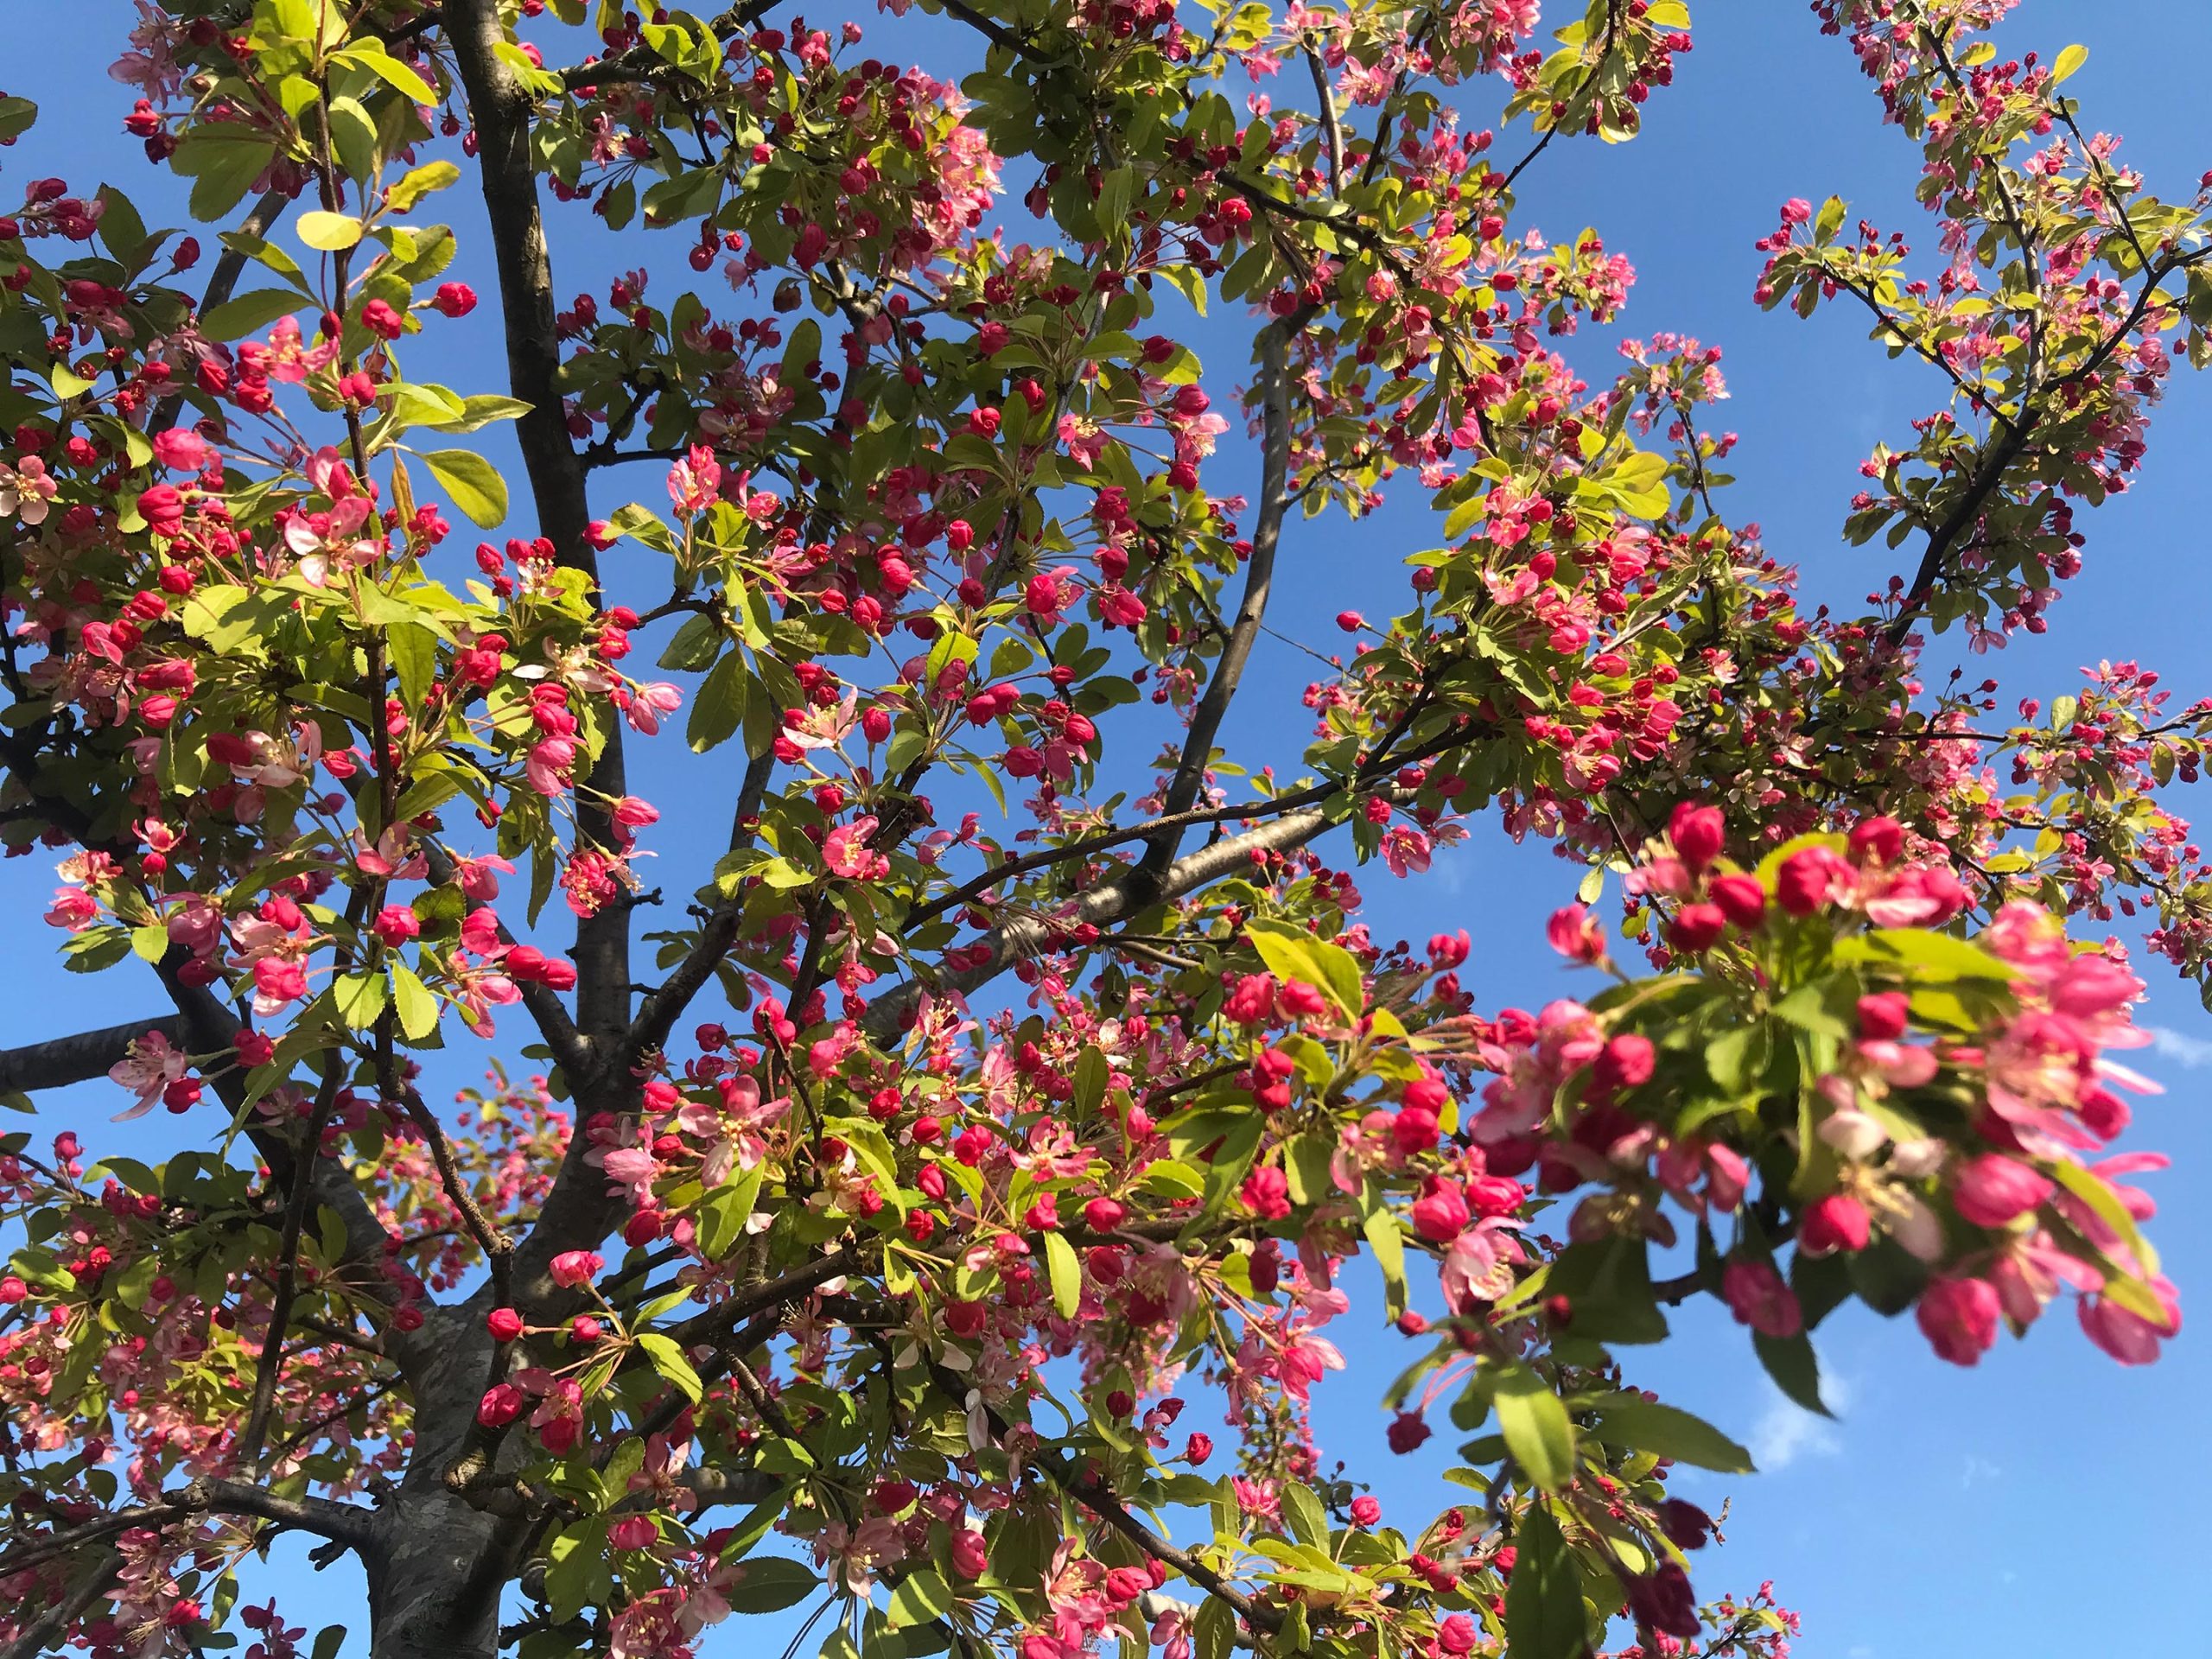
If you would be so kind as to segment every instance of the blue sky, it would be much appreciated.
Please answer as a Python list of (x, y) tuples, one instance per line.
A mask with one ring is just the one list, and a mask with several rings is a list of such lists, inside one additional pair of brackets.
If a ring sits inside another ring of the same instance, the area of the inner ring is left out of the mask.
[[(1936, 1361), (1912, 1327), (1847, 1309), (1820, 1336), (1838, 1421), (1819, 1422), (1779, 1400), (1726, 1315), (1687, 1309), (1669, 1346), (1632, 1354), (1632, 1375), (1750, 1443), (1764, 1472), (1744, 1481), (1685, 1475), (1683, 1490), (1713, 1505), (1732, 1497), (1727, 1546), (1700, 1563), (1707, 1589), (1770, 1579), (1805, 1618), (1806, 1659), (1906, 1659), (1925, 1653), (2023, 1659), (2169, 1649), (2202, 1571), (2200, 1501), (2212, 1456), (2193, 1419), (2212, 1392), (2212, 1361), (2192, 1331), (2155, 1368), (2126, 1371), (2089, 1347), (2061, 1309), (2024, 1344), (2005, 1342), (1970, 1375)], [(1921, 242), (1931, 228), (1911, 199), (1918, 153), (1891, 128), (1844, 45), (1821, 36), (1808, 8), (1770, 0), (1707, 0), (1694, 6), (1697, 47), (1648, 107), (1646, 134), (1627, 147), (1555, 144), (1524, 183), (1522, 219), (1561, 239), (1592, 225), (1640, 273), (1620, 329), (1586, 332), (1572, 353), (1593, 380), (1609, 373), (1614, 339), (1669, 328), (1722, 346), (1733, 397), (1719, 419), (1741, 435), (1729, 512), (1762, 522), (1770, 550), (1803, 567), (1807, 592), (1850, 606), (1898, 567), (1839, 537), (1858, 459), (1937, 399), (1929, 373), (1886, 358), (1842, 310), (1809, 324), (1759, 312), (1749, 297), (1761, 257), (1751, 248), (1787, 196), (1844, 194), (1855, 212)], [(2051, 632), (1985, 662), (2011, 698), (2068, 690), (2077, 664), (2134, 657), (2161, 669), (2184, 700), (2212, 690), (2212, 656), (2192, 569), (2212, 499), (2212, 386), (2183, 373), (2154, 423), (2151, 458), (2136, 487), (2088, 518), (2087, 567), (2054, 612)], [(2202, 55), (2183, 49), (2203, 11), (2188, 0), (2030, 0), (2000, 38), (2015, 49), (2087, 44), (2092, 57), (2073, 82), (2087, 128), (2125, 132), (2125, 154), (2169, 199), (2188, 197), (2212, 155), (2202, 114)], [(7, 89), (41, 99), (43, 124), (0, 162), (0, 194), (49, 171), (86, 188), (110, 178), (135, 194), (150, 223), (182, 222), (119, 124), (130, 98), (104, 75), (130, 17), (118, 1), (12, 8)], [(1484, 830), (1414, 884), (1366, 871), (1369, 917), (1380, 938), (1465, 925), (1478, 943), (1467, 975), (1482, 1005), (1533, 1004), (1573, 985), (1541, 945), (1541, 918), (1572, 893), (1571, 870)], [(2140, 1111), (2130, 1143), (2172, 1154), (2155, 1236), (2190, 1308), (2212, 1271), (2212, 1149), (2202, 1096), (2212, 1081), (2212, 1025), (2190, 990), (2152, 967), (2146, 1021), (2163, 1033), (2145, 1065), (2170, 1090)], [(1435, 537), (1423, 508), (1399, 505), (1348, 532), (1338, 520), (1292, 525), (1273, 625), (1326, 651), (1339, 640), (1328, 619), (1350, 602), (1387, 611), (1402, 555)], [(0, 1031), (6, 1044), (156, 1010), (157, 992), (127, 966), (93, 982), (64, 977), (35, 919), (52, 886), (49, 860), (0, 865), (0, 904), (29, 934)], [(1353, 1367), (1319, 1395), (1323, 1443), (1403, 1513), (1434, 1507), (1439, 1459), (1389, 1457), (1375, 1400), (1398, 1363), (1396, 1338), (1375, 1341), (1348, 1320), (1342, 1338)], [(1296, 700), (1311, 664), (1265, 641), (1226, 737), (1232, 754), (1294, 766), (1307, 722)], [(50, 1128), (77, 1128), (94, 1150), (160, 1151), (175, 1124), (162, 1116), (112, 1133), (103, 1121), (120, 1101), (98, 1085), (43, 1102)], [(556, 281), (563, 299), (650, 254), (662, 302), (676, 290), (682, 246), (631, 235), (576, 251)], [(440, 373), (456, 388), (490, 391), (500, 372), (498, 327), (488, 308), (467, 326), (442, 330)], [(351, 1567), (297, 1586), (283, 1550), (272, 1573), (298, 1619), (360, 1618)], [(704, 832), (671, 821), (658, 843), (671, 891), (688, 887), (724, 810), (719, 779)], [(1218, 402), (1242, 375), (1241, 320), (1217, 315), (1197, 337)], [(696, 778), (677, 785), (679, 741), (639, 758), (639, 791), (665, 803), (697, 798)], [(857, 9), (878, 51), (945, 63), (934, 27), (878, 23)], [(639, 473), (610, 486), (599, 505), (658, 496), (658, 479)], [(480, 216), (472, 188), (444, 198), (467, 242)], [(1241, 486), (1233, 452), (1207, 478), (1218, 491)], [(706, 1651), (736, 1654), (749, 1635), (728, 1626)]]

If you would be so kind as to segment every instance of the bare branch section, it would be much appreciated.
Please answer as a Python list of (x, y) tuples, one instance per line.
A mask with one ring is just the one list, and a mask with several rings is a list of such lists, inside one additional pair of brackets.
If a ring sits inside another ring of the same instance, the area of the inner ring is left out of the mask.
[(37, 1093), (99, 1077), (124, 1058), (132, 1042), (155, 1033), (180, 1046), (185, 1045), (185, 1022), (181, 1015), (173, 1014), (139, 1020), (0, 1052), (0, 1092)]
[(156, 1502), (111, 1511), (60, 1533), (29, 1539), (0, 1555), (0, 1576), (9, 1576), (136, 1528), (163, 1526), (194, 1515), (214, 1514), (248, 1516), (314, 1534), (353, 1548), (366, 1548), (372, 1540), (375, 1516), (368, 1508), (312, 1497), (284, 1497), (264, 1488), (241, 1482), (203, 1478), (190, 1483)]
[[(1220, 727), (1238, 690), (1271, 596), (1275, 559), (1289, 500), (1290, 394), (1287, 360), (1289, 340), (1304, 327), (1304, 309), (1262, 329), (1257, 340), (1263, 431), (1262, 484), (1243, 598), (1215, 671), (1192, 716), (1177, 770), (1163, 798), (1162, 817), (1176, 821), (1192, 808), (1201, 788)], [(1172, 823), (1151, 844), (1143, 865), (1154, 874), (1165, 871), (1174, 858), (1183, 836), (1179, 823)]]

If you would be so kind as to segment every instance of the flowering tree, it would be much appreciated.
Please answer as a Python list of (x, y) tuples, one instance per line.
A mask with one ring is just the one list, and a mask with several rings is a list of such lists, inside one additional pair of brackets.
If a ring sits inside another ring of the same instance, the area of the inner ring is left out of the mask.
[[(6, 1650), (192, 1651), (232, 1622), (270, 1659), (306, 1645), (284, 1608), (239, 1606), (239, 1563), (285, 1529), (365, 1563), (374, 1655), (678, 1656), (723, 1618), (815, 1605), (834, 1659), (1125, 1653), (1571, 1657), (1611, 1641), (1662, 1652), (1779, 1656), (1794, 1622), (1767, 1595), (1700, 1601), (1685, 1567), (1713, 1523), (1667, 1486), (1677, 1462), (1749, 1472), (1726, 1434), (1637, 1389), (1616, 1351), (1665, 1336), (1670, 1306), (1717, 1295), (1790, 1397), (1819, 1405), (1811, 1329), (1856, 1297), (1967, 1365), (2063, 1296), (2099, 1347), (2138, 1363), (2179, 1325), (2122, 1152), (2135, 980), (2119, 943), (2068, 939), (2123, 912), (2186, 974), (2212, 960), (2212, 887), (2158, 789), (2196, 772), (2206, 724), (2132, 664), (1999, 719), (1994, 685), (1922, 666), (1934, 639), (2035, 630), (2082, 557), (2077, 510), (2126, 485), (2173, 355), (2208, 355), (2207, 198), (2157, 200), (2065, 94), (2079, 50), (2008, 58), (1983, 36), (2012, 0), (1822, 0), (1897, 124), (1923, 145), (1935, 249), (1794, 200), (1764, 246), (1763, 304), (1863, 308), (1878, 343), (1948, 381), (1939, 407), (1871, 457), (1847, 531), (1901, 562), (1868, 615), (1802, 612), (1785, 568), (1725, 514), (1719, 352), (1660, 334), (1603, 378), (1566, 338), (1620, 307), (1631, 272), (1594, 237), (1547, 243), (1521, 207), (1553, 144), (1630, 139), (1691, 41), (1679, 0), (1599, 0), (1543, 42), (1533, 0), (1176, 6), (1172, 0), (929, 0), (893, 34), (979, 72), (959, 85), (862, 55), (861, 29), (755, 0), (712, 19), (585, 0), (141, 0), (126, 122), (207, 232), (152, 229), (121, 191), (41, 179), (0, 227), (0, 557), (6, 605), (0, 836), (66, 857), (51, 912), (70, 969), (160, 985), (160, 1012), (0, 1054), (0, 1086), (29, 1094), (103, 1075), (178, 1122), (158, 1168), (41, 1129), (0, 1141), (0, 1183), (22, 1243), (0, 1288)], [(1361, 925), (1351, 862), (1410, 878), (1484, 812), (1582, 868), (1550, 943), (1587, 969), (1581, 1000), (1481, 1012), (1460, 986), (1465, 932), (1386, 949)], [(1363, 516), (1395, 488), (1437, 509), (1430, 545), (1346, 550), (1348, 648), (1308, 688), (1306, 747), (1231, 766), (1219, 746), (1299, 516)], [(1392, 1446), (1464, 1434), (1456, 1508), (1390, 1517), (1309, 1428), (1337, 1320), (1403, 1334)], [(697, 291), (574, 293), (551, 248), (616, 235), (686, 242)], [(688, 745), (684, 819), (730, 823), (712, 867), (637, 874), (664, 826), (625, 760)], [(474, 177), (490, 225), (480, 304), (436, 209)], [(1206, 307), (1254, 312), (1249, 371), (1178, 341)], [(505, 385), (438, 384), (461, 330), (504, 331)], [(424, 1054), (493, 1069), (456, 1122), (423, 1096)], [(510, 422), (524, 465), (519, 499), (467, 435)], [(1253, 432), (1258, 488), (1213, 454), (1233, 417)]]

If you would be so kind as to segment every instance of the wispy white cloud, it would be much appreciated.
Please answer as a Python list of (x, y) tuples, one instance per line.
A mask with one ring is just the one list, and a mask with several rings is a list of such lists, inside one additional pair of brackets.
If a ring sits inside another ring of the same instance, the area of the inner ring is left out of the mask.
[(2152, 1047), (2155, 1053), (2187, 1069), (2200, 1069), (2212, 1065), (2212, 1040), (2191, 1036), (2169, 1027), (2153, 1027), (2149, 1028), (2153, 1040)]
[[(1766, 1383), (1766, 1406), (1749, 1433), (1747, 1446), (1762, 1472), (1777, 1472), (1802, 1459), (1833, 1457), (1842, 1452), (1842, 1440), (1833, 1423), (1794, 1404), (1770, 1381)], [(1822, 1379), (1822, 1393), (1833, 1410), (1840, 1412), (1847, 1405), (1851, 1390), (1840, 1376), (1827, 1376)]]
[(1979, 1482), (2000, 1478), (2003, 1473), (2001, 1466), (1986, 1459), (1969, 1453), (1965, 1457), (1961, 1486), (1970, 1489)]

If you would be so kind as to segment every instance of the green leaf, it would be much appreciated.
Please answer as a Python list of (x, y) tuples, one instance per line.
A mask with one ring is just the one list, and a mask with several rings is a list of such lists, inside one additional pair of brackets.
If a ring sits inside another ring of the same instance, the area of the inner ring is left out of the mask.
[(206, 311), (200, 319), (200, 333), (207, 339), (226, 341), (257, 332), (309, 302), (297, 292), (277, 289), (263, 289), (244, 294)]
[(612, 1591), (612, 1567), (608, 1560), (607, 1534), (609, 1518), (602, 1514), (575, 1523), (556, 1534), (549, 1547), (545, 1580), (547, 1599), (556, 1618), (570, 1619), (587, 1605), (602, 1601)]
[(333, 988), (336, 1009), (351, 1030), (365, 1031), (372, 1027), (387, 1006), (388, 990), (385, 976), (378, 973), (371, 975), (355, 974), (339, 978)]
[(1514, 1459), (1535, 1484), (1548, 1492), (1562, 1490), (1573, 1475), (1574, 1433), (1563, 1402), (1530, 1367), (1516, 1362), (1500, 1368), (1496, 1375), (1494, 1402), (1501, 1429)]
[(933, 1567), (924, 1567), (906, 1577), (892, 1593), (887, 1611), (888, 1622), (893, 1629), (928, 1623), (943, 1616), (951, 1607), (953, 1598), (946, 1581)]
[(2088, 60), (2089, 54), (2088, 48), (2077, 43), (2069, 45), (2059, 53), (2052, 63), (2049, 84), (2054, 86), (2063, 82), (2077, 72)]
[(1838, 942), (1834, 958), (1840, 962), (1864, 961), (1895, 963), (1906, 969), (1913, 976), (1944, 980), (1970, 980), (2006, 983), (2015, 977), (2015, 970), (1979, 946), (1946, 933), (1912, 928), (1886, 928)]
[(419, 1041), (437, 1029), (440, 1015), (439, 1001), (414, 970), (404, 963), (394, 959), (391, 967), (393, 983), (393, 1001), (402, 1032), (411, 1040)]
[(411, 709), (421, 709), (436, 675), (437, 637), (428, 626), (409, 619), (388, 628), (385, 637), (386, 648), (397, 677), (403, 702)]
[(1592, 1433), (1607, 1444), (1642, 1451), (1726, 1473), (1749, 1474), (1756, 1471), (1749, 1452), (1701, 1419), (1673, 1407), (1626, 1396), (1601, 1407)]
[(722, 1592), (733, 1612), (749, 1614), (772, 1613), (795, 1605), (813, 1592), (821, 1585), (817, 1575), (798, 1561), (779, 1556), (760, 1556), (744, 1560), (734, 1583)]
[(36, 119), (37, 106), (32, 100), (19, 97), (0, 97), (0, 142), (12, 141), (32, 126)]
[(1818, 1360), (1809, 1338), (1802, 1334), (1783, 1339), (1754, 1332), (1754, 1348), (1766, 1370), (1786, 1396), (1806, 1410), (1825, 1416), (1831, 1415), (1820, 1395)]
[(1387, 1306), (1390, 1317), (1395, 1318), (1404, 1311), (1407, 1292), (1403, 1238), (1397, 1218), (1386, 1206), (1376, 1205), (1363, 1219), (1363, 1231), (1385, 1281)]
[(719, 618), (707, 614), (693, 614), (680, 626), (664, 649), (658, 661), (660, 667), (695, 672), (711, 668), (727, 638)]
[(1077, 1114), (1086, 1117), (1096, 1112), (1103, 1102), (1110, 1076), (1110, 1066), (1103, 1052), (1094, 1044), (1086, 1046), (1078, 1058), (1074, 1074), (1074, 1090), (1071, 1103)]
[(1192, 1623), (1193, 1659), (1229, 1659), (1236, 1642), (1235, 1613), (1217, 1598), (1209, 1597), (1204, 1599)]
[(385, 52), (380, 42), (357, 41), (339, 55), (366, 68), (416, 105), (434, 106), (440, 101), (435, 90), (417, 72)]
[(295, 233), (306, 246), (325, 251), (338, 251), (349, 249), (359, 242), (365, 231), (360, 221), (350, 215), (323, 210), (315, 210), (302, 214), (295, 225)]
[(337, 1659), (348, 1630), (343, 1624), (332, 1624), (325, 1627), (316, 1634), (311, 1652), (311, 1659)]
[(385, 205), (397, 213), (408, 213), (423, 195), (450, 187), (461, 177), (458, 165), (448, 160), (438, 160), (411, 169), (385, 190)]
[(1044, 1235), (1046, 1257), (1054, 1306), (1062, 1318), (1073, 1319), (1080, 1306), (1082, 1268), (1077, 1252), (1066, 1238), (1056, 1230)]
[(751, 680), (742, 652), (734, 649), (722, 655), (698, 689), (687, 719), (686, 739), (693, 752), (705, 753), (729, 739), (743, 720)]
[(1531, 1504), (1513, 1535), (1516, 1557), (1506, 1595), (1507, 1648), (1513, 1659), (1578, 1659), (1588, 1648), (1580, 1573), (1549, 1511), (1541, 1504)]
[(424, 420), (419, 423), (445, 433), (458, 434), (472, 433), (496, 422), (518, 419), (533, 407), (526, 401), (494, 394), (476, 394), (462, 398), (460, 414), (444, 419)]
[(744, 1236), (744, 1228), (755, 1207), (767, 1166), (763, 1161), (734, 1181), (717, 1188), (706, 1195), (700, 1206), (697, 1242), (704, 1259), (710, 1263), (721, 1260)]
[(505, 483), (490, 461), (471, 451), (454, 449), (427, 453), (423, 459), (461, 512), (480, 528), (495, 528), (504, 521), (508, 512), (508, 493)]
[(616, 534), (636, 539), (660, 552), (673, 556), (678, 551), (678, 546), (672, 531), (652, 512), (641, 505), (632, 503), (617, 509), (609, 518), (608, 524)]
[(636, 1339), (658, 1373), (691, 1402), (696, 1402), (702, 1397), (703, 1383), (679, 1344), (671, 1338), (658, 1332), (641, 1332)]
[(1283, 1487), (1279, 1495), (1281, 1510), (1292, 1535), (1299, 1542), (1317, 1548), (1326, 1548), (1331, 1533), (1325, 1513), (1316, 1494), (1303, 1483), (1294, 1482)]
[(1356, 1020), (1364, 1007), (1364, 980), (1354, 957), (1339, 946), (1315, 938), (1300, 929), (1280, 923), (1257, 922), (1248, 927), (1248, 937), (1268, 969), (1279, 977), (1309, 985), (1326, 995), (1348, 1020)]

